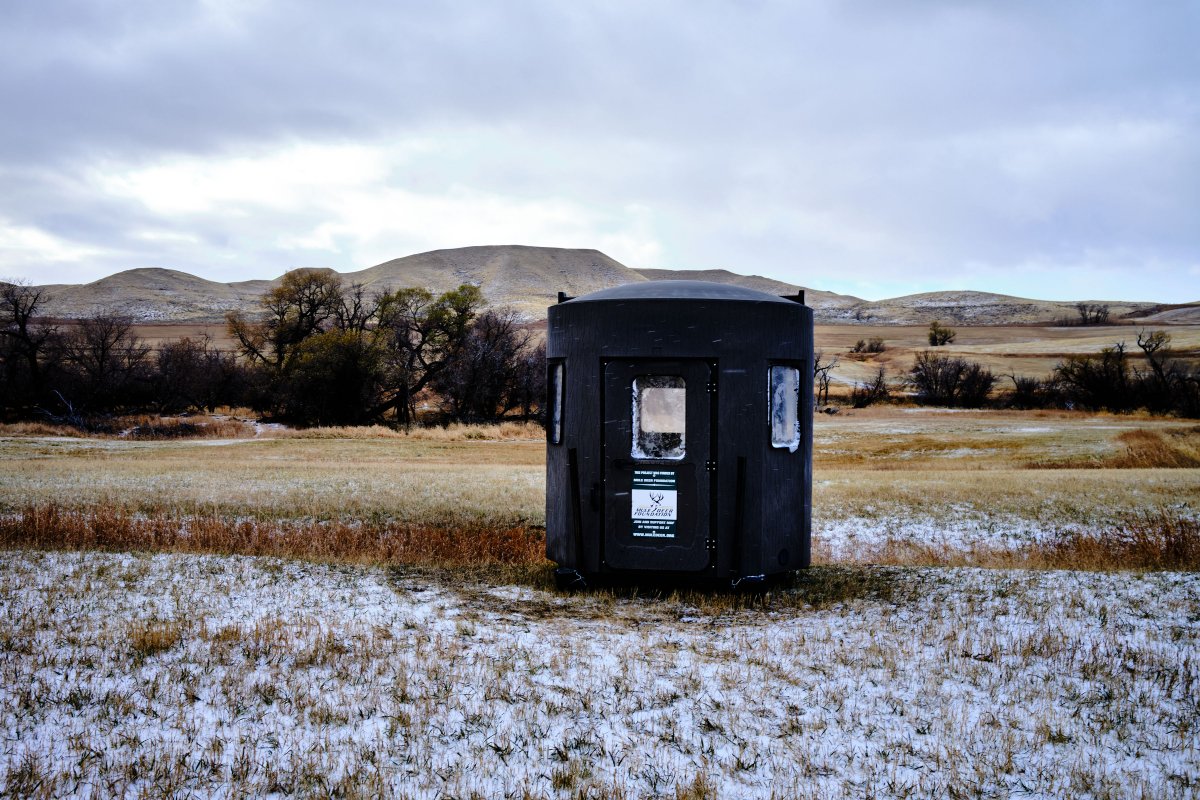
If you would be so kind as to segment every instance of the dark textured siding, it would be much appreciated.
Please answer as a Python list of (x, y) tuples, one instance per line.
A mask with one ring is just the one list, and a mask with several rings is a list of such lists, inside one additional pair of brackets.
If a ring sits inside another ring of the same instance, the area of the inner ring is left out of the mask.
[[(812, 413), (812, 310), (800, 304), (743, 292), (732, 298), (701, 284), (703, 290), (670, 297), (580, 299), (550, 307), (547, 357), (566, 361), (563, 444), (547, 446), (547, 553), (556, 562), (588, 572), (599, 572), (603, 535), (603, 504), (592, 500), (604, 483), (601, 444), (603, 363), (612, 359), (703, 359), (715, 366), (716, 387), (714, 452), (716, 465), (713, 502), (716, 549), (714, 576), (725, 577), (771, 573), (807, 566), (810, 552)], [(794, 364), (801, 370), (801, 446), (795, 454), (771, 447), (768, 429), (767, 367), (772, 363)], [(577, 453), (582, 552), (577, 552), (568, 453)], [(745, 460), (745, 492), (741, 541), (736, 526), (737, 467), (739, 456)], [(780, 563), (780, 552), (786, 550), (787, 558)]]

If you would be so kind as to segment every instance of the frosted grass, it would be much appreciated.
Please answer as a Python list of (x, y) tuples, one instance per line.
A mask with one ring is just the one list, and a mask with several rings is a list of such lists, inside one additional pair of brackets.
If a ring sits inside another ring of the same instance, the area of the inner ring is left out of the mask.
[(848, 797), (877, 796), (1193, 797), (1200, 778), (1200, 580), (1196, 575), (893, 569), (857, 572), (867, 589), (817, 609), (778, 595), (748, 610), (672, 598), (561, 595), (523, 586), (455, 588), (429, 576), (265, 559), (11, 551), (0, 555), (0, 716), (0, 792), (21, 795), (36, 785), (49, 794), (86, 796), (329, 794), (407, 797), (597, 796)]

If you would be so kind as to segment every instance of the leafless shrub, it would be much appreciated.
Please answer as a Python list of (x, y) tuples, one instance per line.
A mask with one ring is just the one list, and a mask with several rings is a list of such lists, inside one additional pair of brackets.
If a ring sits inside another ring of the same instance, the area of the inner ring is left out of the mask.
[(886, 349), (884, 341), (881, 337), (873, 337), (868, 340), (861, 339), (857, 340), (856, 344), (851, 348), (851, 352), (857, 354), (872, 354), (884, 352)]
[(925, 404), (977, 408), (985, 404), (997, 379), (990, 370), (978, 363), (924, 351), (917, 354), (909, 373), (908, 382), (915, 390), (917, 402)]
[(876, 403), (885, 401), (891, 397), (884, 367), (880, 366), (872, 378), (868, 382), (856, 384), (851, 393), (851, 402), (854, 408), (863, 408)]
[(1012, 374), (1008, 376), (1013, 382), (1014, 386), (1011, 392), (1001, 395), (999, 402), (1006, 407), (1020, 409), (1043, 408), (1054, 404), (1054, 388), (1049, 382), (1035, 377)]

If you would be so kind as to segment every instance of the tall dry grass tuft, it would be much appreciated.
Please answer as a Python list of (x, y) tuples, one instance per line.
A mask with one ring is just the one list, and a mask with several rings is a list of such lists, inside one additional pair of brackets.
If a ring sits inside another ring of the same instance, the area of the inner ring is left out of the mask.
[(31, 422), (0, 423), (0, 435), (20, 437), (60, 437), (85, 438), (92, 435), (80, 429), (72, 426), (32, 421)]
[(146, 414), (102, 418), (92, 421), (86, 429), (69, 425), (38, 422), (21, 422), (0, 424), (0, 435), (7, 436), (91, 438), (104, 439), (165, 440), (191, 438), (209, 439), (216, 438), (250, 438), (256, 435), (256, 426), (243, 420), (219, 416), (197, 415), (182, 417), (168, 417)]
[(132, 623), (129, 629), (127, 638), (129, 646), (136, 657), (143, 659), (167, 651), (179, 643), (182, 637), (182, 626), (180, 622), (153, 620), (140, 620)]
[(444, 442), (481, 441), (509, 441), (540, 440), (545, 437), (544, 427), (534, 422), (503, 422), (494, 424), (469, 424), (453, 423), (446, 426), (417, 426), (407, 429), (394, 429), (378, 425), (353, 427), (349, 426), (322, 427), (302, 429), (282, 429), (271, 432), (272, 438), (319, 439), (405, 439)]
[(1161, 511), (1131, 518), (1119, 527), (1099, 532), (1067, 532), (1039, 547), (1039, 554), (1046, 566), (1053, 568), (1090, 570), (1172, 570), (1193, 571), (1200, 570), (1200, 520)]
[(1139, 429), (1125, 432), (1117, 436), (1117, 440), (1126, 447), (1124, 452), (1107, 460), (1103, 466), (1119, 468), (1193, 468), (1200, 467), (1200, 455), (1197, 451), (1197, 428), (1185, 431), (1171, 432), (1171, 438), (1175, 441), (1170, 441), (1160, 432)]
[(0, 547), (30, 547), (42, 549), (88, 549), (233, 554), (444, 567), (506, 565), (539, 565), (544, 563), (545, 532), (536, 528), (478, 523), (451, 527), (405, 523), (361, 524), (338, 522), (292, 522), (273, 520), (233, 520), (214, 516), (142, 515), (107, 507), (78, 511), (51, 504), (26, 507), (19, 513), (0, 518)]
[(126, 426), (121, 428), (120, 437), (141, 440), (157, 440), (191, 438), (246, 438), (255, 436), (255, 427), (242, 421), (234, 419), (205, 417), (201, 418), (163, 418), (147, 417), (143, 419), (124, 420)]
[(1033, 461), (1025, 464), (1026, 468), (1043, 469), (1071, 469), (1088, 468), (1111, 469), (1158, 469), (1195, 468), (1200, 467), (1200, 425), (1188, 428), (1175, 429), (1164, 432), (1144, 429), (1139, 429), (1122, 432), (1115, 437), (1115, 441), (1122, 446), (1122, 450), (1114, 455), (1103, 458), (1092, 457)]

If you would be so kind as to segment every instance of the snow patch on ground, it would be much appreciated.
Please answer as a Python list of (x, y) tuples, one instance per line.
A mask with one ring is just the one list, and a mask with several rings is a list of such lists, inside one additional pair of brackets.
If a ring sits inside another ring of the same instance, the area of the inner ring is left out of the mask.
[(374, 568), (233, 557), (8, 551), (0, 556), (0, 793), (20, 795), (37, 781), (52, 794), (87, 796), (179, 795), (218, 796), (356, 793), (373, 796), (669, 796), (700, 781), (719, 797), (1006, 796), (1193, 796), (1200, 779), (1200, 581), (1194, 574), (1108, 574), (858, 568), (803, 576), (810, 589), (848, 577), (864, 584), (831, 604), (813, 608), (783, 592), (751, 607), (600, 594), (566, 596), (522, 586), (454, 588), (424, 576)]
[(960, 518), (948, 520), (944, 516), (932, 517), (895, 516), (886, 518), (855, 516), (829, 519), (813, 518), (813, 544), (835, 562), (854, 562), (885, 545), (917, 545), (950, 552), (970, 552), (975, 549), (1014, 549), (1047, 541), (1071, 527), (1059, 524), (1052, 527), (1032, 520), (1025, 520), (1007, 515), (992, 517), (975, 513), (964, 513)]

